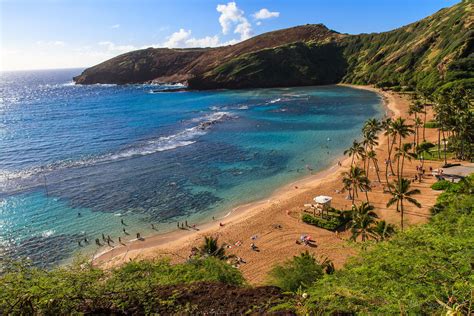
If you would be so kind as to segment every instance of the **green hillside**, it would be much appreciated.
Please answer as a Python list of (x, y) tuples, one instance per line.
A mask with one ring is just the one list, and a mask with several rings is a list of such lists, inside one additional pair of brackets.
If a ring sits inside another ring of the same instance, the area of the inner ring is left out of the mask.
[(360, 84), (377, 84), (381, 86), (403, 86), (408, 88), (432, 91), (445, 84), (460, 84), (472, 87), (474, 80), (474, 55), (473, 4), (466, 0), (457, 5), (444, 9), (425, 19), (389, 32), (368, 34), (340, 36), (327, 41), (294, 43), (249, 53), (234, 58), (208, 71), (189, 80), (190, 87), (200, 89), (225, 88), (239, 88), (328, 84), (341, 82)]

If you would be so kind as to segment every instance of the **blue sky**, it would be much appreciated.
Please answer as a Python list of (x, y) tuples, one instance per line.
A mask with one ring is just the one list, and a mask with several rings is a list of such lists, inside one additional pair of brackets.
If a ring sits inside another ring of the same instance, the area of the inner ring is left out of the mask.
[(415, 21), (433, 13), (442, 8), (452, 5), (460, 1), (442, 0), (323, 0), (304, 1), (294, 0), (251, 0), (221, 1), (199, 0), (0, 0), (0, 40), (1, 48), (0, 70), (81, 67), (90, 66), (124, 52), (145, 47), (179, 47), (216, 46), (235, 43), (251, 36), (277, 29), (310, 23), (323, 23), (330, 28), (340, 32), (352, 34), (387, 31)]

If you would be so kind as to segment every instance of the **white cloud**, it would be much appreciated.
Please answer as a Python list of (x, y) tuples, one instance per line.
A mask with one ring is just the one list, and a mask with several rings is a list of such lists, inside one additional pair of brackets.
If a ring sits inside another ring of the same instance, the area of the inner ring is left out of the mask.
[(186, 45), (189, 47), (215, 47), (220, 45), (219, 37), (217, 35), (213, 36), (207, 36), (203, 38), (191, 38), (186, 41)]
[(182, 28), (177, 32), (175, 32), (169, 36), (167, 41), (163, 44), (163, 46), (168, 47), (182, 47), (187, 39), (191, 36), (191, 30), (186, 30)]
[(113, 52), (117, 52), (122, 53), (130, 51), (135, 50), (138, 48), (132, 45), (116, 45), (115, 43), (108, 41), (101, 41), (103, 42), (99, 42), (98, 45), (103, 46), (109, 51)]
[(280, 13), (281, 12), (275, 12), (277, 11), (272, 12), (265, 8), (262, 8), (262, 9), (254, 13), (253, 16), (256, 20), (261, 20), (273, 18), (279, 17)]
[(215, 8), (220, 14), (219, 18), (219, 22), (222, 28), (222, 34), (229, 34), (231, 28), (235, 25), (234, 33), (240, 34), (240, 39), (243, 40), (248, 39), (252, 34), (252, 27), (245, 16), (243, 11), (236, 6), (238, 5), (234, 2), (230, 2), (226, 4), (220, 4)]
[(261, 21), (257, 21), (256, 24), (258, 26), (259, 26), (263, 23)]
[(167, 41), (162, 44), (164, 45), (158, 45), (171, 48), (180, 48), (201, 47), (214, 47), (220, 45), (219, 37), (217, 35), (213, 36), (207, 36), (203, 38), (197, 38), (191, 37), (192, 31), (181, 28), (179, 31), (172, 34), (168, 37)]
[(56, 40), (54, 41), (40, 41), (42, 40), (38, 41), (35, 43), (39, 46), (57, 47), (61, 47), (65, 46), (65, 42)]
[(112, 29), (116, 29), (120, 28), (120, 24), (115, 24), (111, 26)]

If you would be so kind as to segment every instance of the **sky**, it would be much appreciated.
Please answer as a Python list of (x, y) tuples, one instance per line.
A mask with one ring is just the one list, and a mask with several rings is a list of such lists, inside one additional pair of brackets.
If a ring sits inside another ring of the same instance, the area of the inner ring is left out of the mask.
[(207, 47), (233, 44), (259, 34), (278, 29), (310, 23), (323, 23), (329, 28), (342, 33), (356, 34), (387, 31), (410, 23), (432, 14), (442, 8), (456, 4), (459, 0), (271, 0), (245, 0), (225, 1), (197, 0), (14, 0), (0, 0), (0, 70), (15, 70), (89, 67), (125, 52), (148, 47)]

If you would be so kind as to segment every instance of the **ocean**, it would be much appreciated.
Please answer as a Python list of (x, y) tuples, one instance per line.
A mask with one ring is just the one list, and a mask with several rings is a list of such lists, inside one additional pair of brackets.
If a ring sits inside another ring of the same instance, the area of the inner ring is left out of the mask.
[(136, 233), (146, 236), (175, 229), (177, 220), (199, 224), (224, 215), (237, 205), (262, 199), (282, 185), (333, 165), (355, 138), (359, 138), (363, 122), (370, 117), (382, 117), (385, 111), (380, 97), (373, 92), (338, 86), (183, 92), (157, 92), (171, 87), (152, 85), (74, 85), (72, 79), (81, 69), (4, 72), (0, 74), (0, 257), (27, 257), (36, 265), (46, 267), (67, 262), (77, 254), (90, 255), (105, 249), (95, 245), (95, 239), (108, 235), (117, 242), (119, 236), (124, 240), (136, 238)]

